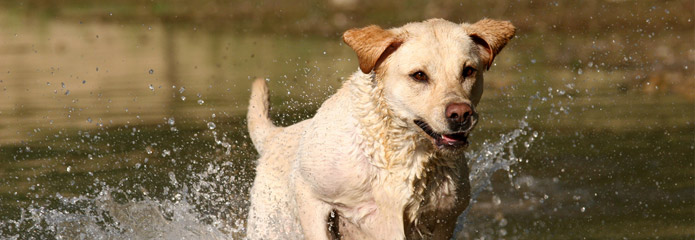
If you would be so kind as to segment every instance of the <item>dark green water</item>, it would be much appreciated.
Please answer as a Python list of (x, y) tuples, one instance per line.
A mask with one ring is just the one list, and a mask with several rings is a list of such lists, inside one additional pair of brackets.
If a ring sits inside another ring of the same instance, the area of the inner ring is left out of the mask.
[[(578, 96), (566, 104), (567, 113), (554, 114), (560, 109), (538, 99), (506, 96), (484, 101), (480, 110), (484, 120), (473, 136), (472, 152), (479, 151), (486, 141), (497, 142), (500, 134), (516, 130), (524, 114), (520, 109), (530, 106), (527, 134), (509, 145), (520, 162), (512, 166), (510, 172), (500, 171), (493, 175), (491, 188), (479, 196), (471, 211), (461, 236), (465, 238), (494, 237), (531, 239), (538, 238), (612, 238), (649, 239), (658, 237), (669, 239), (689, 238), (693, 233), (695, 194), (693, 187), (693, 136), (695, 128), (687, 118), (692, 115), (692, 105), (672, 97), (649, 97), (627, 94), (609, 97), (615, 102), (604, 104), (581, 103), (585, 97)], [(1, 206), (4, 234), (23, 237), (51, 238), (57, 235), (72, 238), (71, 231), (85, 231), (97, 236), (104, 236), (101, 228), (126, 232), (134, 226), (151, 223), (149, 217), (139, 220), (141, 210), (126, 214), (133, 222), (128, 225), (118, 212), (131, 205), (148, 206), (154, 204), (158, 213), (175, 225), (187, 223), (176, 221), (176, 213), (196, 220), (200, 227), (209, 225), (235, 236), (234, 231), (242, 228), (249, 184), (253, 176), (253, 160), (255, 156), (241, 116), (223, 116), (206, 119), (178, 119), (171, 125), (167, 119), (158, 124), (119, 125), (90, 129), (65, 129), (58, 132), (47, 131), (35, 140), (0, 146), (3, 172)], [(291, 123), (310, 115), (314, 110), (288, 110), (281, 107), (276, 110), (278, 122)], [(103, 216), (103, 220), (94, 220), (94, 228), (80, 229), (82, 225), (72, 226), (75, 216), (85, 218)], [(619, 127), (602, 127), (600, 123), (622, 120), (628, 123)], [(109, 208), (99, 204), (104, 194), (110, 195)], [(538, 134), (527, 149), (525, 142), (534, 132)], [(219, 141), (231, 144), (229, 149), (215, 142), (215, 132)], [(149, 236), (154, 227), (134, 236)], [(211, 130), (206, 122), (214, 122), (215, 128)], [(116, 238), (131, 236), (119, 232)], [(591, 96), (593, 100), (602, 100), (602, 96)], [(651, 110), (638, 108), (647, 105)], [(184, 205), (170, 205), (179, 201)]]
[[(270, 35), (237, 35), (231, 32), (202, 32), (186, 27), (127, 25), (65, 20), (42, 25), (26, 23), (27, 28), (4, 28), (0, 34), (0, 129), (0, 238), (37, 239), (120, 239), (239, 238), (243, 236), (249, 184), (253, 178), (256, 153), (247, 135), (244, 117), (251, 77), (270, 77), (274, 120), (285, 126), (310, 117), (323, 101), (341, 85), (341, 79), (357, 68), (352, 52), (335, 38)], [(478, 166), (496, 163), (512, 167), (479, 178), (492, 181), (477, 197), (457, 238), (464, 239), (690, 239), (695, 237), (695, 105), (690, 97), (668, 88), (648, 92), (644, 86), (624, 79), (626, 75), (654, 69), (651, 65), (623, 65), (599, 61), (596, 56), (560, 63), (546, 57), (552, 52), (536, 39), (560, 39), (571, 45), (569, 38), (522, 33), (502, 53), (486, 77), (486, 89), (479, 110), (482, 119), (471, 139), (470, 156), (477, 156)], [(687, 62), (677, 71), (691, 81), (692, 62)], [(515, 132), (520, 135), (509, 139), (503, 137)]]

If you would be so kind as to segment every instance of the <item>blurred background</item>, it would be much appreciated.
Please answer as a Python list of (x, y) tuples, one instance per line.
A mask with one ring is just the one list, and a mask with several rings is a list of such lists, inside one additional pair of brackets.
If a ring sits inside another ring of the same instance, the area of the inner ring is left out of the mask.
[(472, 23), (484, 17), (511, 21), (517, 28), (517, 36), (508, 44), (486, 76), (485, 94), (478, 108), (482, 118), (473, 136), (468, 159), (482, 171), (471, 173), (481, 191), (459, 228), (456, 239), (694, 239), (695, 231), (695, 2), (688, 0), (643, 1), (621, 0), (552, 1), (390, 1), (340, 0), (262, 1), (212, 0), (194, 1), (29, 0), (0, 2), (0, 239), (121, 239), (240, 238), (244, 233), (244, 222), (256, 153), (248, 138), (244, 120), (251, 80), (255, 77), (269, 78), (274, 121), (283, 126), (311, 117), (323, 101), (330, 96), (357, 67), (355, 53), (340, 40), (344, 30), (374, 24), (389, 28), (430, 18)]

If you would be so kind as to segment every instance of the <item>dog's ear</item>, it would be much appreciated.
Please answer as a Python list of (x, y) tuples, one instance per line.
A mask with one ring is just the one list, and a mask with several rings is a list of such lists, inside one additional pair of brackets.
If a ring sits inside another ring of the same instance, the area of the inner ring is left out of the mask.
[(401, 43), (394, 34), (375, 25), (372, 25), (367, 27), (356, 29), (350, 29), (343, 34), (343, 41), (355, 51), (357, 55), (361, 71), (365, 73), (369, 73), (377, 67), (380, 62), (384, 60), (387, 56), (395, 51)]
[(509, 21), (501, 21), (489, 19), (483, 19), (471, 25), (464, 24), (464, 26), (473, 41), (484, 49), (483, 60), (487, 62), (487, 69), (489, 69), (495, 57), (514, 36), (516, 29)]

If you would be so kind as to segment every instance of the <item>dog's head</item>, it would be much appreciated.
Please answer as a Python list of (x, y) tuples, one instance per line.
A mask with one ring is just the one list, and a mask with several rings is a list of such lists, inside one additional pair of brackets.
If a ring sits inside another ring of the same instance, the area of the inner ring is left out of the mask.
[(343, 36), (344, 41), (357, 52), (361, 72), (368, 73), (374, 71), (377, 83), (383, 87), (384, 99), (395, 116), (406, 121), (428, 138), (440, 149), (457, 150), (468, 145), (467, 137), (479, 118), (475, 110), (483, 91), (483, 72), (489, 68), (494, 58), (514, 35), (515, 29), (511, 22), (484, 19), (474, 24), (457, 24), (439, 19), (434, 19), (421, 22), (411, 23), (399, 28), (385, 30), (377, 26), (347, 30)]

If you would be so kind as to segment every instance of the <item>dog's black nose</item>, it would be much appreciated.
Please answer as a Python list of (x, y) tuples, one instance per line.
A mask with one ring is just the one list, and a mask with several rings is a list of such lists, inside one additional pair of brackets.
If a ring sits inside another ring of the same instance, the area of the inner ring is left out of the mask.
[(450, 103), (446, 108), (445, 113), (448, 120), (452, 126), (460, 126), (465, 124), (469, 122), (469, 120), (473, 114), (473, 111), (470, 105), (466, 103)]

